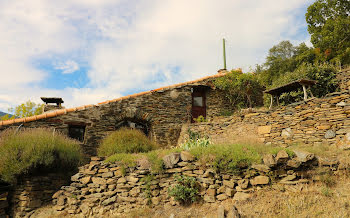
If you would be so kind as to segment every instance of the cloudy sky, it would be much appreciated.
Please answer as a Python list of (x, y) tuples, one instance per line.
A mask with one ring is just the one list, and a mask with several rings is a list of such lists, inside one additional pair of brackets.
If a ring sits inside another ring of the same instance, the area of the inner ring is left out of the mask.
[(240, 67), (247, 71), (256, 64), (264, 62), (268, 49), (282, 40), (289, 40), (294, 43), (309, 42), (309, 37), (304, 16), (306, 9), (313, 1), (309, 0), (220, 0), (59, 0), (33, 0), (29, 1), (17, 0), (0, 0), (0, 111), (5, 111), (9, 108), (29, 100), (40, 103), (40, 97), (63, 97), (66, 107), (78, 106), (84, 104), (92, 104), (125, 95), (215, 74), (222, 66), (222, 38), (226, 38), (227, 68), (231, 69)]

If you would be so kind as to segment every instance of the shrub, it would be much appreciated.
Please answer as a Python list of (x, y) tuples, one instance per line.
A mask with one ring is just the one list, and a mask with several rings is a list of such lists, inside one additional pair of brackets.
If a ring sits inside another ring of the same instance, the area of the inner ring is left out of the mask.
[(98, 150), (98, 156), (110, 156), (119, 153), (134, 153), (147, 152), (156, 148), (156, 144), (149, 139), (145, 134), (138, 130), (134, 129), (125, 128), (121, 128), (107, 136), (102, 142)]
[(20, 131), (8, 130), (1, 133), (0, 138), (0, 176), (2, 180), (12, 183), (15, 182), (16, 176), (23, 174), (32, 172), (36, 170), (51, 169), (58, 168), (56, 169), (73, 170), (78, 166), (82, 159), (82, 155), (79, 144), (77, 141), (68, 138), (60, 133), (47, 129), (28, 129)]
[(176, 201), (178, 201), (182, 204), (189, 204), (195, 202), (199, 199), (199, 186), (195, 178), (194, 177), (182, 176), (176, 176), (175, 178), (177, 182), (177, 184), (173, 187), (169, 188), (168, 192), (170, 196), (174, 197)]

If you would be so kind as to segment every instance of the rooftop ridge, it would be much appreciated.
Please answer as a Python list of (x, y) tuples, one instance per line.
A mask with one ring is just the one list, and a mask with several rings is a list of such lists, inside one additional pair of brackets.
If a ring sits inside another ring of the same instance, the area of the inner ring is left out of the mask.
[(12, 119), (10, 120), (0, 121), (0, 126), (10, 125), (16, 123), (23, 123), (54, 117), (72, 112), (84, 110), (89, 108), (96, 107), (114, 102), (118, 102), (119, 101), (137, 97), (168, 89), (173, 88), (179, 87), (190, 84), (203, 81), (208, 79), (221, 77), (227, 74), (225, 73), (219, 73), (221, 74), (217, 74), (200, 78), (195, 80), (190, 81), (171, 85), (170, 86), (166, 86), (151, 90), (124, 96), (110, 100), (103, 101), (96, 104), (92, 104), (75, 107), (66, 109), (61, 109), (55, 110), (50, 112), (50, 111), (42, 114), (23, 118)]

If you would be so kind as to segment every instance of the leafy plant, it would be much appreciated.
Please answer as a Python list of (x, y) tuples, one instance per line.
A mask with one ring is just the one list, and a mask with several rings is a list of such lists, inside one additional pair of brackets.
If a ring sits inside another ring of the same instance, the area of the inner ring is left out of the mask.
[(148, 175), (142, 178), (141, 180), (144, 184), (142, 190), (145, 195), (145, 196), (147, 199), (147, 204), (151, 204), (152, 202), (151, 200), (152, 196), (151, 183), (154, 179), (154, 175), (153, 174), (149, 174), (151, 175)]
[(126, 128), (122, 128), (109, 135), (102, 141), (100, 146), (98, 149), (98, 156), (109, 156), (120, 153), (136, 153), (147, 152), (157, 148), (157, 145), (153, 142), (145, 135), (140, 130)]
[(211, 143), (208, 137), (201, 137), (201, 135), (199, 133), (191, 131), (192, 130), (188, 129), (188, 140), (186, 140), (186, 142), (180, 145), (180, 148), (186, 150), (190, 150), (191, 148), (198, 147), (207, 147), (212, 144)]
[(41, 129), (27, 129), (16, 132), (15, 130), (7, 130), (1, 133), (0, 138), (0, 176), (2, 180), (12, 183), (15, 182), (17, 176), (32, 172), (38, 169), (44, 170), (53, 169), (75, 170), (81, 161), (82, 159), (82, 153), (78, 142), (63, 135), (58, 132), (54, 132), (50, 129)]
[(203, 122), (207, 122), (208, 120), (203, 116), (201, 115), (196, 118), (193, 118), (194, 121), (198, 123)]
[(168, 189), (168, 192), (170, 196), (174, 197), (176, 201), (178, 201), (182, 204), (189, 204), (195, 202), (199, 199), (199, 185), (194, 177), (184, 176), (176, 176), (175, 179), (177, 183), (176, 185)]
[(228, 99), (229, 99), (232, 105), (237, 108), (250, 107), (262, 105), (263, 88), (260, 83), (257, 76), (252, 73), (243, 73), (240, 71), (234, 70), (224, 76), (219, 78), (214, 81), (214, 85), (219, 89), (223, 91)]

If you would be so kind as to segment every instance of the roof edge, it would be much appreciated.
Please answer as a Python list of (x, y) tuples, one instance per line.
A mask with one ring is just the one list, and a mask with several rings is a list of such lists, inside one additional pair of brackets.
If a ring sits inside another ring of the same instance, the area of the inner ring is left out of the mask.
[(199, 79), (181, 83), (171, 85), (162, 87), (148, 91), (146, 91), (116, 98), (111, 100), (107, 100), (102, 102), (100, 102), (94, 105), (93, 104), (80, 106), (66, 109), (60, 109), (52, 111), (49, 111), (46, 113), (29, 117), (13, 119), (2, 121), (0, 121), (0, 126), (4, 126), (9, 125), (16, 123), (25, 123), (39, 120), (47, 118), (50, 118), (65, 114), (72, 112), (79, 111), (94, 107), (99, 107), (99, 106), (128, 99), (137, 97), (168, 89), (173, 88), (175, 88), (194, 83), (203, 81), (209, 79), (222, 77), (226, 75), (228, 73), (219, 73), (217, 74), (200, 78)]

